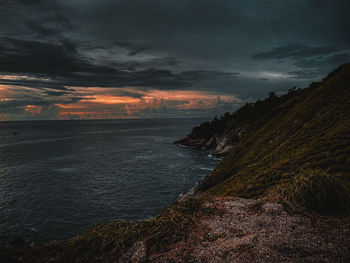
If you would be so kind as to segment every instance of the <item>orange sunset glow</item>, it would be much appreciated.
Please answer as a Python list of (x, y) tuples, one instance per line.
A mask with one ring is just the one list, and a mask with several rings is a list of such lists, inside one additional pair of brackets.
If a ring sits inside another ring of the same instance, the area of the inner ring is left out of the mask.
[(31, 105), (27, 105), (25, 108), (25, 110), (27, 113), (34, 114), (40, 114), (42, 110), (42, 107), (38, 106)]
[[(167, 90), (151, 89), (147, 90), (134, 87), (115, 88), (97, 87), (65, 87), (62, 91), (58, 91), (47, 88), (35, 88), (23, 86), (4, 85), (0, 85), (0, 97), (2, 102), (11, 104), (14, 101), (18, 101), (18, 97), (21, 97), (22, 104), (18, 106), (15, 114), (12, 112), (4, 113), (0, 116), (2, 120), (17, 118), (18, 119), (26, 118), (35, 119), (47, 118), (52, 119), (101, 119), (124, 118), (136, 118), (154, 116), (163, 116), (174, 113), (178, 115), (198, 115), (218, 110), (224, 111), (225, 109), (230, 110), (237, 105), (243, 104), (241, 100), (232, 95), (214, 94), (210, 92), (187, 90)], [(6, 76), (6, 79), (19, 78), (24, 79), (24, 76)], [(26, 100), (29, 95), (32, 101), (27, 104)], [(40, 102), (45, 98), (45, 103)]]
[[(76, 93), (81, 95), (81, 100), (75, 103), (67, 104), (56, 104), (60, 109), (60, 117), (65, 118), (74, 116), (77, 118), (112, 118), (121, 117), (125, 118), (138, 116), (147, 111), (152, 111), (155, 115), (160, 110), (164, 113), (168, 110), (188, 110), (211, 109), (216, 107), (221, 104), (230, 103), (241, 103), (241, 100), (233, 96), (221, 95), (212, 94), (198, 91), (174, 91), (156, 90), (142, 91), (135, 89), (128, 88), (115, 90), (104, 88), (76, 88)], [(133, 93), (136, 97), (124, 96), (117, 96), (112, 93), (119, 93)], [(89, 95), (83, 95), (87, 93)]]

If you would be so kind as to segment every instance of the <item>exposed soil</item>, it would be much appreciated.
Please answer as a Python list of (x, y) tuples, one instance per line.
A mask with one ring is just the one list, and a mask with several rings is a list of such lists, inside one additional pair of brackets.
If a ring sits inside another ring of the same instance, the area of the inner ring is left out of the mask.
[[(134, 256), (128, 260), (124, 257), (125, 262), (350, 262), (350, 228), (349, 219), (339, 218), (301, 213), (288, 214), (281, 204), (276, 203), (265, 200), (254, 200), (226, 197), (228, 198), (214, 198), (204, 203), (202, 209), (212, 211), (199, 218), (197, 225), (185, 240), (175, 241), (167, 248), (159, 252), (150, 251), (147, 257), (143, 252), (141, 257)], [(138, 241), (137, 249), (133, 248), (136, 254), (146, 250)]]

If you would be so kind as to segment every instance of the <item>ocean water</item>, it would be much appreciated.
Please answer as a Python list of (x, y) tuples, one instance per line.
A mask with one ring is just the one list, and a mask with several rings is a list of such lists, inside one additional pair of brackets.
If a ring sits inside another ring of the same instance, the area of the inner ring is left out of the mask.
[(164, 207), (171, 204), (179, 195), (192, 187), (218, 165), (219, 159), (208, 157), (208, 152), (186, 148), (173, 144), (173, 141), (189, 133), (192, 128), (206, 120), (200, 119), (144, 119), (140, 120), (67, 121), (0, 122), (0, 241), (7, 242), (18, 236), (22, 236), (29, 241), (42, 242), (53, 240), (67, 240), (99, 223), (107, 223), (114, 219), (135, 220), (147, 219), (155, 215)]

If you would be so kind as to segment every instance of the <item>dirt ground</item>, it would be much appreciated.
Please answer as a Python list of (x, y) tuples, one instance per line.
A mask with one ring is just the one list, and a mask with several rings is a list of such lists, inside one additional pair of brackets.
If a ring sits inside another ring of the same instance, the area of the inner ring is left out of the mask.
[(253, 200), (238, 198), (215, 198), (204, 203), (202, 208), (212, 212), (200, 218), (198, 223), (186, 240), (176, 241), (167, 249), (161, 252), (145, 254), (146, 249), (138, 242), (128, 262), (241, 262), (350, 262), (350, 232), (349, 219), (339, 218), (301, 213), (287, 213), (281, 204), (276, 203), (265, 200)]

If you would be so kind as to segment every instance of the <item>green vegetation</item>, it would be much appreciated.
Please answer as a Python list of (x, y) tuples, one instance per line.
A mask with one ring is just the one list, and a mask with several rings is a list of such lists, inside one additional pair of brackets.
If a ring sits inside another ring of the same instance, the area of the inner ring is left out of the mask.
[(291, 89), (286, 95), (279, 97), (271, 95), (266, 100), (252, 104), (248, 104), (230, 116), (226, 117), (225, 124), (219, 124), (226, 129), (236, 129), (245, 126), (247, 131), (233, 150), (228, 154), (211, 175), (207, 177), (199, 187), (200, 191), (218, 195), (228, 195), (252, 198), (258, 198), (264, 196), (281, 183), (294, 177), (301, 168), (306, 169), (317, 167), (332, 175), (332, 179), (344, 187), (348, 194), (350, 190), (350, 64), (344, 64), (332, 73), (323, 81), (319, 83), (313, 83), (309, 88), (302, 90)]

